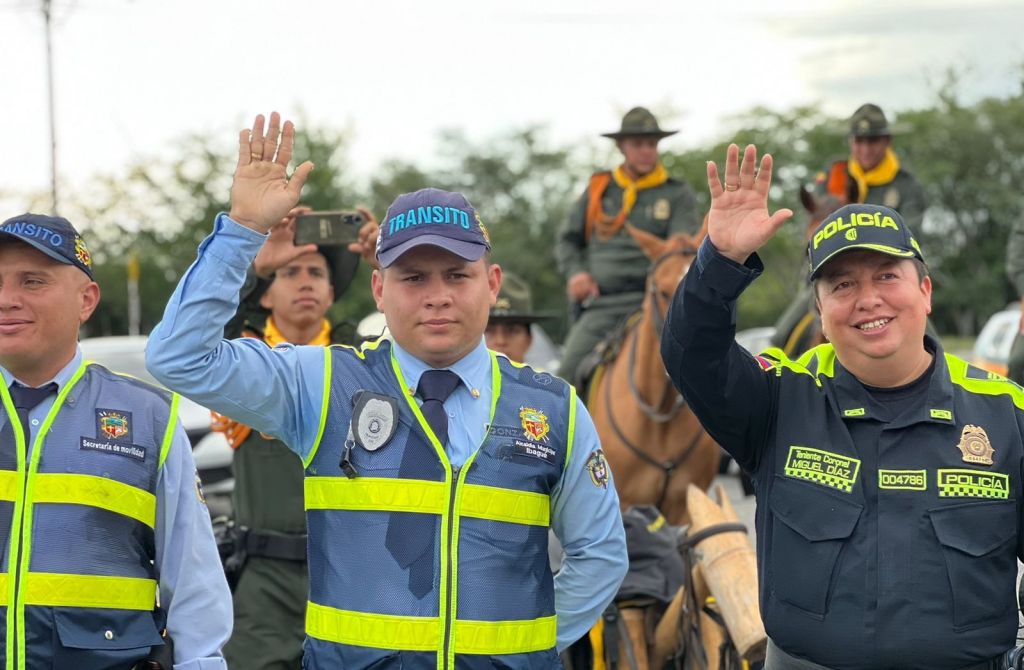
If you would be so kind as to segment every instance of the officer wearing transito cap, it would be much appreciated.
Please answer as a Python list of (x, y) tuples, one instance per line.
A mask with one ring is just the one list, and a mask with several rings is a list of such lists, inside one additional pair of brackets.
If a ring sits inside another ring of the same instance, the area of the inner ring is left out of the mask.
[(622, 164), (613, 171), (595, 172), (558, 233), (555, 252), (559, 268), (567, 279), (567, 292), (570, 301), (584, 308), (567, 335), (559, 375), (573, 382), (581, 360), (621, 321), (641, 306), (649, 260), (624, 228), (627, 223), (663, 238), (679, 234), (696, 235), (702, 227), (693, 191), (686, 183), (670, 177), (660, 161), (657, 146), (660, 140), (679, 131), (661, 129), (655, 116), (642, 106), (626, 112), (619, 131), (602, 134), (614, 141), (623, 158)]
[[(274, 113), (264, 135), (264, 117), (242, 134), (229, 215), (220, 215), (149, 341), (146, 364), (158, 379), (259, 430), (277, 436), (303, 458), (309, 547), (310, 599), (307, 606), (305, 660), (311, 667), (394, 668), (560, 667), (556, 650), (581, 637), (612, 597), (626, 569), (624, 534), (615, 493), (591, 419), (569, 386), (557, 378), (487, 352), (482, 336), (501, 284), (501, 268), (488, 260), (489, 239), (477, 213), (461, 194), (428, 189), (397, 197), (382, 221), (372, 282), (373, 296), (386, 317), (394, 343), (382, 339), (358, 349), (282, 346), (272, 350), (252, 340), (219, 340), (219, 335), (245, 271), (269, 231), (295, 203), (313, 164), (303, 163), (287, 178), (295, 129)], [(549, 525), (561, 539), (568, 558), (556, 579), (548, 568), (547, 541)]]
[(661, 346), (667, 369), (707, 430), (754, 478), (758, 500), (757, 533), (761, 612), (770, 639), (766, 669), (987, 669), (1009, 667), (1017, 630), (1015, 587), (1018, 558), (1024, 556), (1024, 391), (943, 351), (940, 343), (924, 333), (933, 290), (921, 249), (899, 213), (877, 205), (847, 205), (824, 220), (811, 237), (809, 259), (814, 295), (828, 342), (791, 361), (777, 350), (754, 357), (734, 343), (736, 299), (763, 268), (757, 253), (792, 213), (783, 209), (770, 216), (766, 206), (773, 164), (766, 155), (755, 175), (756, 149), (747, 147), (741, 169), (736, 145), (726, 153), (724, 188), (714, 162), (707, 168), (712, 198), (707, 238), (670, 308)]
[(186, 670), (227, 668), (219, 651), (231, 631), (231, 603), (187, 437), (177, 418), (178, 396), (84, 360), (78, 342), (80, 328), (91, 316), (101, 298), (88, 246), (68, 220), (59, 217), (25, 214), (0, 223), (0, 479), (0, 527), (4, 528), (3, 635), (7, 668), (156, 668)]

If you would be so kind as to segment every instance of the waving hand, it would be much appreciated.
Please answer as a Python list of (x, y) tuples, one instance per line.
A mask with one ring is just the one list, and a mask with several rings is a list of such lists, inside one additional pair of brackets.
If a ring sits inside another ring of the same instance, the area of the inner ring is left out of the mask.
[(291, 121), (285, 121), (282, 131), (280, 116), (276, 111), (270, 114), (270, 122), (264, 135), (264, 117), (258, 114), (252, 128), (241, 131), (239, 139), (239, 156), (231, 192), (231, 210), (229, 216), (237, 222), (264, 234), (285, 217), (298, 201), (302, 187), (314, 165), (307, 161), (298, 166), (289, 180), (286, 170), (294, 148), (294, 126)]
[(746, 147), (741, 166), (739, 162), (739, 147), (732, 143), (727, 150), (724, 188), (719, 179), (718, 166), (712, 161), (707, 164), (708, 183), (712, 201), (708, 223), (708, 234), (717, 250), (725, 256), (739, 263), (744, 263), (749, 256), (766, 243), (793, 213), (788, 209), (782, 209), (770, 215), (767, 206), (772, 173), (772, 157), (767, 153), (763, 157), (755, 175), (756, 148), (753, 144)]

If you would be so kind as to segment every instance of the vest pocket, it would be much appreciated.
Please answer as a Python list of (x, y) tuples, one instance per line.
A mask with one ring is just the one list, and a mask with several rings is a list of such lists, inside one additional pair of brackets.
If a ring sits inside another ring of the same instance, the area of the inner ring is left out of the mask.
[(942, 548), (952, 595), (955, 627), (959, 629), (974, 627), (1004, 616), (1014, 608), (1014, 582), (1016, 575), (1016, 557), (1014, 547), (1007, 546), (1017, 533), (1016, 501), (1002, 501), (974, 503), (931, 509), (928, 513), (937, 538)]
[(152, 612), (102, 609), (76, 609), (54, 608), (53, 615), (59, 644), (54, 648), (54, 667), (81, 670), (106, 670), (110, 668), (130, 667), (133, 663), (147, 656), (151, 647), (162, 644)]
[(826, 612), (829, 594), (835, 581), (835, 568), (840, 551), (852, 533), (862, 513), (863, 505), (829, 493), (817, 485), (796, 481), (777, 474), (770, 497), (770, 506), (773, 516), (771, 544), (772, 588), (775, 597), (821, 618)]

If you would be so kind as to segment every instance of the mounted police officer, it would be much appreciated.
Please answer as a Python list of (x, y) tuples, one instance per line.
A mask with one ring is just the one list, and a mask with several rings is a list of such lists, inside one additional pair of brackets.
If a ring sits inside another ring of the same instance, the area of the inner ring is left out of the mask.
[(491, 307), (484, 339), (488, 348), (505, 355), (513, 362), (525, 362), (527, 353), (533, 343), (532, 324), (551, 317), (549, 315), (534, 313), (532, 305), (532, 294), (529, 284), (519, 276), (509, 272), (504, 272), (497, 299)]
[(0, 464), (4, 561), (2, 591), (4, 644), (1, 656), (7, 667), (40, 670), (55, 668), (155, 668), (189, 670), (227, 668), (219, 652), (231, 629), (231, 600), (219, 561), (188, 438), (177, 420), (178, 397), (131, 377), (123, 376), (84, 360), (77, 344), (81, 325), (89, 319), (101, 298), (87, 245), (69, 221), (62, 218), (25, 213), (0, 224)]
[(650, 262), (623, 226), (627, 223), (663, 238), (679, 234), (696, 235), (701, 227), (694, 194), (687, 184), (670, 177), (659, 159), (657, 146), (660, 140), (679, 131), (661, 129), (655, 116), (645, 108), (637, 107), (627, 112), (618, 131), (602, 134), (615, 141), (624, 162), (613, 170), (594, 173), (559, 232), (555, 250), (559, 268), (566, 277), (569, 301), (583, 310), (568, 332), (559, 375), (573, 382), (581, 361), (620, 322), (640, 308)]
[(1024, 555), (1024, 486), (1024, 391), (948, 353), (924, 331), (933, 291), (921, 248), (898, 212), (878, 205), (849, 205), (827, 216), (810, 238), (810, 276), (828, 342), (791, 361), (776, 350), (754, 358), (733, 342), (737, 297), (763, 268), (757, 253), (792, 213), (766, 211), (773, 163), (766, 155), (755, 173), (756, 149), (748, 145), (740, 168), (737, 146), (728, 147), (723, 188), (716, 164), (708, 163), (711, 202), (708, 235), (669, 312), (661, 346), (668, 371), (710, 433), (754, 479), (758, 498), (757, 533), (761, 611), (770, 640), (766, 669), (989, 669), (1009, 666), (1003, 655), (1015, 645), (1018, 618), (1015, 588), (1018, 558)]
[[(501, 283), (501, 267), (488, 262), (489, 240), (476, 212), (460, 194), (428, 189), (398, 197), (382, 222), (372, 286), (376, 303), (386, 316), (394, 344), (383, 339), (360, 348), (280, 346), (272, 350), (253, 340), (220, 340), (220, 329), (235, 308), (234, 297), (267, 232), (295, 203), (313, 164), (304, 163), (287, 179), (295, 128), (273, 113), (265, 136), (263, 116), (242, 134), (229, 214), (217, 216), (214, 234), (201, 244), (198, 260), (187, 272), (149, 342), (147, 364), (157, 377), (258, 430), (277, 436), (303, 458), (309, 546), (310, 598), (307, 608), (304, 664), (311, 668), (423, 668), (560, 667), (556, 650), (581, 636), (611, 599), (626, 569), (624, 535), (616, 496), (592, 422), (571, 387), (554, 377), (487, 352), (482, 336)], [(559, 535), (568, 557), (557, 579), (552, 579), (547, 556), (548, 526)]]
[[(223, 651), (230, 666), (252, 670), (291, 670), (301, 665), (308, 586), (306, 521), (303, 500), (303, 466), (301, 460), (280, 441), (215, 412), (214, 429), (224, 433), (235, 452), (232, 465), (233, 474), (234, 554), (225, 564), (233, 571), (235, 624), (233, 635)], [(239, 313), (249, 315), (240, 335), (261, 339), (271, 347), (286, 343), (324, 347), (338, 342), (344, 329), (332, 327), (326, 316), (329, 307), (347, 290), (359, 260), (358, 250), (367, 245), (358, 242), (353, 250), (340, 245), (295, 245), (295, 220), (310, 209), (302, 207), (293, 209), (280, 225), (276, 226), (254, 261), (251, 274), (259, 281), (247, 281), (240, 297), (241, 304), (256, 303), (257, 309), (239, 309)], [(367, 222), (359, 232), (363, 240), (375, 239), (378, 225), (369, 210), (360, 210)]]
[(826, 171), (819, 173), (816, 179), (816, 190), (821, 195), (830, 194), (850, 203), (864, 203), (881, 205), (899, 212), (906, 223), (914, 229), (920, 229), (927, 203), (923, 188), (917, 180), (902, 164), (892, 147), (892, 130), (882, 109), (873, 103), (866, 103), (857, 109), (850, 118), (848, 139), (850, 154), (849, 158), (833, 162)]

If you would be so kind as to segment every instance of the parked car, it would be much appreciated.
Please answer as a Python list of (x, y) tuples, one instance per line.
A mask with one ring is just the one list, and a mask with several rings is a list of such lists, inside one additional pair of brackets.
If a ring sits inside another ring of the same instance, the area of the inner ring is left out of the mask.
[[(230, 496), (233, 485), (231, 466), (233, 451), (222, 434), (211, 432), (210, 410), (182, 396), (179, 406), (179, 418), (193, 448), (193, 455), (211, 513), (215, 518), (230, 509)], [(147, 336), (108, 336), (82, 339), (80, 343), (84, 358), (100, 364), (115, 372), (133, 376), (155, 385), (161, 386), (146, 370), (144, 356)]]
[(1021, 312), (1019, 303), (1014, 302), (1009, 305), (1005, 309), (995, 313), (985, 323), (975, 342), (972, 353), (972, 363), (977, 366), (1002, 375), (1006, 375), (1012, 345), (1019, 328)]

